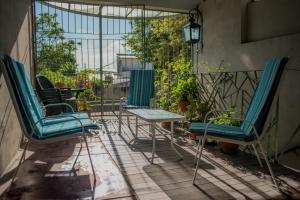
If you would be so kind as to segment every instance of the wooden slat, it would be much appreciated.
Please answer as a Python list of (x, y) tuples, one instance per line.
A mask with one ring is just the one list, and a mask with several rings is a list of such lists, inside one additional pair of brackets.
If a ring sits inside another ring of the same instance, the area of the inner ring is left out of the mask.
[[(156, 141), (157, 147), (155, 164), (151, 165), (148, 159), (151, 157), (152, 145), (152, 138), (146, 133), (141, 130), (139, 132), (140, 139), (132, 145), (127, 144), (134, 136), (135, 125), (134, 120), (130, 120), (131, 126), (131, 131), (126, 125), (126, 117), (122, 126), (122, 134), (104, 134), (100, 135), (103, 143), (136, 193), (139, 199), (234, 199), (260, 199), (287, 198), (283, 194), (277, 191), (273, 186), (268, 170), (260, 168), (255, 157), (245, 152), (240, 152), (235, 155), (228, 155), (222, 154), (217, 146), (209, 146), (205, 148), (198, 177), (196, 181), (199, 187), (192, 186), (192, 180), (194, 169), (193, 159), (195, 154), (195, 145), (178, 135), (177, 136), (180, 146), (177, 146), (178, 151), (184, 155), (184, 161), (176, 162), (177, 155), (172, 151), (169, 140), (162, 136)], [(285, 181), (283, 187), (294, 195), (298, 195), (300, 190), (300, 178), (299, 174), (292, 171), (281, 166), (273, 166), (276, 175)], [(111, 117), (106, 123), (109, 133), (116, 133), (118, 129), (118, 120)], [(295, 176), (299, 178), (295, 182)]]

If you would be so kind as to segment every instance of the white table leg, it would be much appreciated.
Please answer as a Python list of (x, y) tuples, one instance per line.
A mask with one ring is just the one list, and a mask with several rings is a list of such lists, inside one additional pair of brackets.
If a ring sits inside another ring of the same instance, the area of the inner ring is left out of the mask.
[(122, 106), (120, 102), (119, 113), (119, 129), (118, 134), (121, 134), (121, 130), (122, 120)]
[(137, 116), (135, 121), (136, 125), (135, 134), (135, 140), (138, 136), (138, 118)]
[(153, 165), (154, 161), (154, 157), (156, 150), (156, 145), (155, 130), (155, 123), (151, 123), (151, 127), (150, 125), (151, 130), (150, 130), (152, 134), (152, 143), (153, 141), (152, 154), (151, 162)]
[(171, 121), (171, 147), (174, 152), (180, 157), (180, 160), (183, 158), (181, 154), (177, 151), (174, 145), (174, 121)]
[(130, 117), (128, 112), (126, 112), (127, 118), (127, 123), (129, 128), (131, 128), (130, 125)]

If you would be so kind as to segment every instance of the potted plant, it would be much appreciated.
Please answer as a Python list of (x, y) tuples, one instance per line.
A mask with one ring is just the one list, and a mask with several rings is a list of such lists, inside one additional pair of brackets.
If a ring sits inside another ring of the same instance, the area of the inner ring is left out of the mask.
[[(185, 114), (186, 119), (191, 122), (203, 122), (205, 116), (208, 111), (209, 113), (210, 107), (208, 102), (203, 102), (199, 99), (195, 98), (189, 98), (189, 100), (190, 104), (187, 106), (187, 110)], [(198, 140), (197, 136), (195, 133), (191, 133), (189, 137), (193, 140)]]
[(193, 72), (191, 62), (187, 60), (183, 57), (180, 57), (180, 58), (172, 63), (173, 74), (173, 78), (172, 80), (173, 84), (172, 87), (172, 91), (171, 93), (173, 98), (174, 98), (177, 103), (178, 109), (181, 113), (185, 113), (187, 110), (188, 105), (190, 104), (189, 99), (191, 96), (195, 96), (197, 92), (196, 76)]
[(75, 84), (77, 88), (83, 88), (84, 86), (84, 81), (80, 79), (79, 79), (75, 81)]
[(188, 97), (193, 95), (195, 92), (194, 90), (196, 89), (194, 85), (195, 85), (194, 79), (191, 77), (185, 80), (178, 80), (178, 81), (177, 85), (173, 88), (172, 93), (178, 103), (178, 107), (180, 112), (185, 113), (187, 110), (187, 108), (190, 103), (188, 100)]
[(92, 89), (93, 85), (92, 87), (92, 83), (88, 82), (86, 83), (85, 84), (85, 88), (90, 89)]
[[(223, 114), (220, 119), (215, 120), (213, 123), (219, 125), (239, 126), (240, 126), (241, 122), (240, 120), (236, 120), (232, 119), (229, 118), (230, 115), (234, 115), (236, 113), (234, 112), (228, 112), (230, 113)], [(219, 142), (220, 150), (224, 153), (229, 154), (236, 153), (239, 147), (239, 145), (237, 144), (226, 142), (221, 141)]]
[[(157, 96), (157, 104), (159, 108), (164, 110), (169, 111), (171, 110), (171, 80), (170, 82), (171, 76), (171, 67), (169, 66), (168, 68), (157, 70), (157, 72), (159, 75), (160, 79), (156, 80), (155, 83), (155, 84), (158, 89), (156, 96)], [(171, 123), (169, 122), (162, 122), (161, 125), (164, 128), (169, 130), (171, 126)]]
[(65, 86), (64, 82), (59, 81), (55, 83), (55, 87), (58, 88), (64, 88)]
[(91, 116), (92, 108), (89, 102), (90, 101), (94, 99), (95, 99), (95, 97), (94, 93), (92, 89), (87, 89), (79, 95), (77, 102), (78, 111), (83, 112), (87, 112), (89, 116)]
[[(168, 98), (165, 96), (166, 97), (162, 97), (160, 100), (160, 107), (161, 109), (170, 111), (171, 104)], [(165, 122), (161, 122), (161, 126), (165, 129), (170, 130), (171, 128), (171, 122), (167, 121), (163, 121)]]
[(77, 102), (77, 107), (79, 112), (87, 112), (89, 116), (90, 118), (91, 116), (91, 111), (92, 111), (91, 107), (87, 101), (86, 99), (78, 99)]

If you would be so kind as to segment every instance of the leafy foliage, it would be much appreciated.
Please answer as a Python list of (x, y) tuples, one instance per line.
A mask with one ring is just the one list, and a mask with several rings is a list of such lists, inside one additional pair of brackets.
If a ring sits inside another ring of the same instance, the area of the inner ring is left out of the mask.
[(52, 71), (52, 70), (46, 68), (41, 71), (40, 70), (40, 74), (45, 76), (55, 85), (59, 83), (64, 83), (64, 87), (72, 88), (76, 88), (75, 83), (74, 77), (68, 76), (64, 76), (61, 72), (60, 70), (56, 71)]
[(230, 113), (226, 113), (222, 114), (220, 118), (215, 120), (213, 123), (219, 125), (224, 125), (235, 126), (239, 127), (241, 125), (241, 121), (239, 120), (229, 118), (231, 117), (229, 116), (234, 115), (237, 113), (233, 111), (228, 112)]
[(203, 102), (199, 99), (194, 98), (189, 100), (190, 104), (187, 109), (187, 111), (185, 115), (187, 120), (192, 121), (203, 122), (206, 114), (207, 113), (209, 112), (211, 107), (210, 106), (208, 102)]
[(133, 32), (127, 36), (125, 38), (127, 42), (126, 44), (130, 47), (132, 51), (139, 59), (154, 65), (158, 79), (157, 79), (155, 84), (158, 89), (157, 95), (158, 99), (158, 106), (162, 109), (173, 111), (177, 111), (177, 102), (184, 99), (187, 99), (189, 95), (193, 93), (196, 87), (193, 87), (194, 77), (190, 76), (192, 73), (192, 67), (188, 58), (190, 58), (190, 46), (185, 44), (183, 36), (182, 28), (188, 21), (188, 17), (184, 15), (175, 15), (174, 16), (146, 19), (145, 23), (141, 19), (136, 19), (131, 22), (133, 27)]
[(37, 17), (36, 22), (36, 33), (37, 55), (37, 63), (39, 70), (49, 69), (54, 72), (64, 68), (63, 73), (65, 75), (70, 74), (74, 74), (76, 70), (76, 59), (74, 53), (76, 49), (76, 45), (74, 40), (65, 40), (64, 34), (64, 30), (60, 26), (60, 25), (56, 20), (57, 14), (42, 13)]
[(167, 68), (161, 69), (161, 78), (157, 83), (160, 89), (157, 94), (158, 100), (158, 104), (161, 109), (169, 110), (174, 112), (178, 111), (177, 104), (181, 100), (188, 101), (189, 97), (191, 98), (195, 97), (195, 93), (197, 92), (196, 79), (195, 75), (193, 75), (192, 70), (191, 62), (182, 56), (176, 60), (172, 62), (167, 63)]
[(176, 102), (181, 101), (188, 101), (190, 96), (190, 98), (196, 97), (195, 96), (195, 94), (198, 90), (196, 82), (196, 76), (193, 72), (191, 62), (182, 56), (179, 59), (172, 63), (172, 69), (173, 75), (172, 84), (173, 82), (172, 95)]
[(96, 72), (93, 70), (88, 70), (76, 71), (76, 59), (75, 55), (76, 47), (79, 43), (76, 44), (74, 40), (66, 40), (64, 36), (64, 31), (61, 26), (56, 20), (57, 14), (42, 13), (37, 17), (36, 22), (37, 36), (36, 40), (37, 46), (37, 63), (40, 74), (46, 76), (50, 81), (56, 85), (60, 84), (66, 87), (74, 88), (83, 87), (87, 88), (81, 97), (89, 100), (94, 97), (94, 93), (92, 89), (92, 82), (90, 77)]
[[(153, 64), (155, 68), (158, 78), (155, 84), (158, 89), (157, 96), (157, 100), (158, 106), (162, 109), (174, 112), (179, 112), (178, 103), (181, 101), (186, 101), (191, 105), (189, 105), (185, 114), (188, 120), (193, 120), (202, 121), (205, 115), (210, 109), (211, 105), (207, 102), (201, 102), (201, 85), (197, 82), (197, 78), (193, 71), (190, 58), (190, 46), (185, 45), (182, 28), (188, 21), (188, 16), (178, 15), (176, 16), (146, 20), (145, 29), (145, 33), (143, 36), (143, 25), (141, 21), (136, 20), (132, 22), (134, 29), (133, 33), (126, 38), (128, 42), (127, 43), (138, 58), (145, 61)], [(142, 40), (144, 36), (146, 40)]]
[(140, 59), (153, 64), (157, 70), (165, 67), (165, 61), (171, 62), (176, 60), (178, 56), (190, 57), (190, 47), (185, 44), (183, 37), (182, 27), (188, 22), (188, 17), (183, 15), (176, 15), (172, 16), (159, 18), (146, 19), (144, 23), (141, 19), (136, 19), (131, 21), (133, 28), (133, 32), (127, 36), (125, 36), (126, 41), (127, 41), (126, 45), (130, 47), (133, 53)]

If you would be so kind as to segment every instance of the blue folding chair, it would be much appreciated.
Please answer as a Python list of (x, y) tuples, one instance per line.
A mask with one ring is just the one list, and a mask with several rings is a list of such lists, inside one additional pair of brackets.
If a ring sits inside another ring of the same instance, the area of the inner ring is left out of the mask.
[(129, 95), (127, 100), (125, 97), (121, 98), (120, 102), (119, 111), (119, 133), (121, 133), (122, 113), (126, 112), (127, 116), (127, 121), (128, 125), (130, 125), (129, 120), (129, 115), (126, 111), (128, 109), (151, 108), (150, 107), (151, 102), (154, 97), (154, 88), (155, 72), (154, 70), (140, 69), (130, 70), (130, 76)]
[(247, 112), (243, 119), (239, 118), (243, 122), (240, 127), (229, 126), (225, 125), (215, 125), (211, 123), (223, 116), (220, 116), (212, 119), (206, 124), (207, 117), (214, 112), (223, 113), (228, 111), (211, 111), (206, 114), (204, 121), (204, 123), (191, 123), (189, 131), (194, 133), (202, 139), (200, 150), (200, 141), (197, 150), (196, 157), (197, 161), (196, 168), (193, 179), (193, 185), (195, 181), (206, 138), (208, 137), (216, 140), (221, 141), (244, 145), (251, 145), (253, 148), (261, 167), (263, 167), (262, 163), (256, 149), (256, 144), (258, 144), (264, 159), (267, 165), (273, 181), (277, 189), (278, 186), (272, 169), (260, 140), (263, 134), (263, 129), (274, 97), (285, 66), (288, 60), (289, 59), (285, 57), (281, 59), (271, 59), (267, 62), (258, 85)]
[[(30, 142), (34, 141), (37, 143), (46, 143), (58, 141), (80, 136), (84, 139), (88, 153), (94, 177), (94, 182), (95, 184), (96, 177), (86, 137), (86, 132), (92, 129), (96, 129), (99, 127), (91, 121), (86, 113), (78, 113), (72, 112), (54, 116), (46, 117), (44, 112), (38, 100), (28, 76), (22, 64), (14, 60), (5, 54), (4, 56), (0, 56), (0, 65), (6, 81), (14, 107), (24, 135), (28, 139), (24, 149), (16, 171), (12, 179), (12, 183), (13, 183), (20, 166), (25, 159), (25, 152)], [(72, 111), (72, 107), (65, 103), (59, 104), (50, 104), (47, 106), (69, 106)]]

